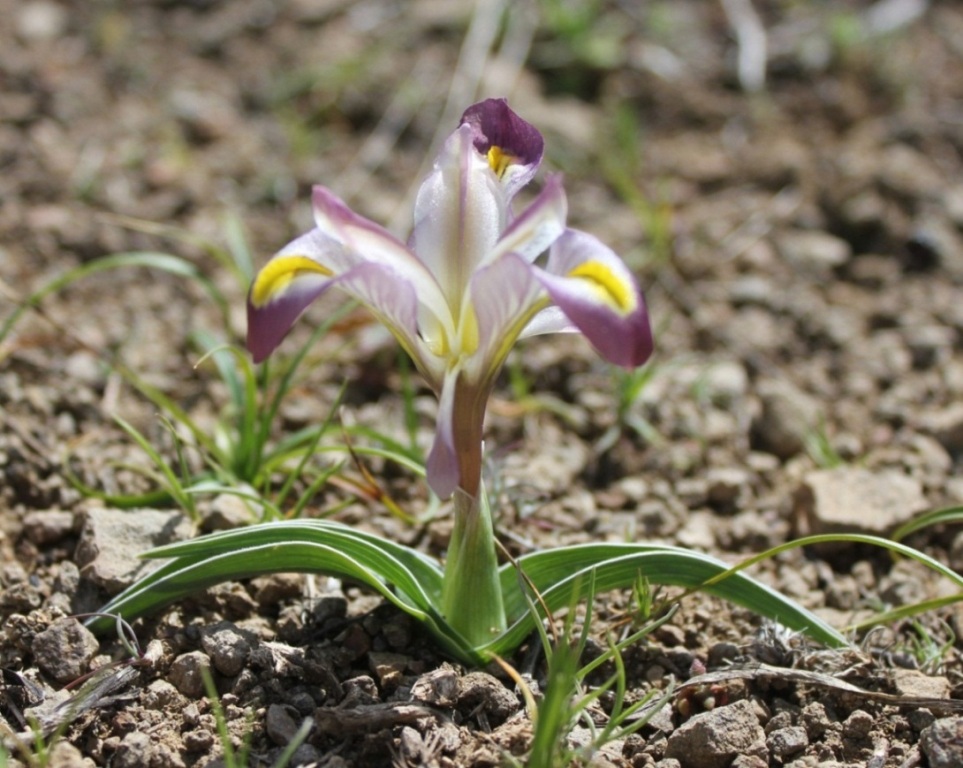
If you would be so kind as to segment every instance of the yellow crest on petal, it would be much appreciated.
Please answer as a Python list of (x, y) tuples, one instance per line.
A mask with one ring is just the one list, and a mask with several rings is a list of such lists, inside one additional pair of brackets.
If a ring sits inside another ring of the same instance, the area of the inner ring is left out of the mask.
[(608, 304), (623, 314), (628, 314), (636, 308), (637, 300), (636, 294), (632, 285), (624, 280), (605, 264), (596, 260), (589, 260), (580, 264), (568, 273), (568, 277), (581, 278), (588, 282), (600, 297)]
[(276, 258), (268, 262), (256, 277), (251, 292), (251, 303), (256, 307), (261, 307), (275, 299), (297, 278), (311, 273), (329, 277), (334, 273), (309, 257), (293, 255)]
[(504, 151), (499, 147), (492, 145), (487, 152), (487, 158), (489, 165), (497, 177), (501, 179), (507, 169), (513, 164), (517, 163), (519, 158)]

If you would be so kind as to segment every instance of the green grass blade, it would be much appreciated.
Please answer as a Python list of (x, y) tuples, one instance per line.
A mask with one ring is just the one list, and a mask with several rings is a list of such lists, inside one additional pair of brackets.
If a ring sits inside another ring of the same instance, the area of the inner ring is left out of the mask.
[(416, 388), (412, 376), (412, 364), (406, 352), (398, 348), (398, 358), (401, 383), (401, 392), (403, 407), (405, 431), (408, 439), (408, 449), (413, 453), (415, 458), (422, 458), (417, 441), (419, 418), (414, 404)]
[[(426, 473), (425, 466), (405, 455), (385, 448), (370, 446), (352, 446), (351, 451), (355, 454), (379, 457), (392, 461), (417, 476), (424, 477)], [(348, 452), (347, 446), (338, 445), (334, 446), (319, 446), (317, 450), (321, 452)]]
[(171, 504), (173, 500), (171, 495), (167, 490), (161, 489), (140, 494), (115, 494), (106, 492), (88, 485), (79, 478), (70, 466), (69, 459), (63, 462), (63, 470), (64, 476), (68, 483), (84, 497), (99, 499), (109, 506), (120, 509), (132, 509), (148, 507), (167, 506)]
[(338, 462), (317, 475), (299, 496), (294, 505), (288, 512), (286, 517), (291, 518), (297, 518), (301, 516), (310, 500), (314, 497), (321, 487), (325, 485), (331, 477), (340, 472), (344, 465), (344, 462)]
[[(411, 447), (405, 445), (370, 427), (363, 425), (355, 425), (347, 428), (346, 432), (353, 437), (361, 436), (376, 441), (385, 452), (385, 455), (395, 455), (401, 457), (411, 463), (421, 465), (425, 463), (423, 454), (417, 446)], [(397, 459), (400, 463), (403, 459)]]
[(273, 503), (254, 490), (247, 487), (239, 487), (221, 484), (209, 478), (205, 478), (185, 488), (185, 493), (192, 495), (218, 495), (222, 494), (236, 497), (244, 501), (250, 502), (255, 506), (266, 510), (277, 519), (281, 516), (279, 508)]
[(230, 351), (231, 346), (218, 339), (214, 334), (204, 330), (196, 330), (191, 335), (191, 339), (200, 349), (203, 357), (195, 364), (196, 368), (205, 360), (210, 358), (214, 365), (221, 379), (228, 388), (229, 398), (236, 412), (242, 412), (245, 404), (244, 389)]
[(119, 595), (104, 608), (104, 612), (117, 613), (129, 619), (148, 613), (177, 600), (194, 595), (198, 591), (222, 582), (280, 572), (320, 573), (365, 584), (399, 607), (421, 619), (425, 618), (424, 613), (410, 601), (401, 601), (388, 586), (386, 581), (372, 564), (360, 562), (332, 546), (303, 540), (256, 544), (214, 554), (178, 558), (162, 567)]
[(941, 524), (954, 524), (963, 522), (963, 506), (954, 506), (929, 512), (914, 519), (900, 527), (892, 534), (891, 538), (896, 541), (900, 541), (913, 533), (926, 527)]
[(163, 413), (169, 414), (170, 418), (184, 426), (190, 433), (196, 442), (219, 463), (223, 464), (225, 459), (215, 440), (190, 417), (185, 410), (159, 389), (149, 384), (145, 381), (132, 370), (123, 365), (118, 365), (116, 369), (124, 379), (128, 383), (149, 400)]
[[(307, 341), (287, 363), (283, 373), (278, 382), (272, 398), (260, 412), (260, 427), (257, 434), (257, 442), (260, 451), (267, 444), (270, 436), (270, 431), (284, 398), (294, 382), (294, 378), (309, 350), (354, 308), (358, 306), (358, 302), (350, 300), (340, 306), (320, 325), (314, 330)], [(263, 364), (262, 371), (267, 371), (267, 365)]]
[(137, 444), (147, 455), (154, 464), (159, 475), (157, 479), (162, 479), (174, 501), (178, 504), (194, 518), (196, 513), (195, 506), (191, 497), (184, 492), (183, 484), (168, 464), (154, 448), (145, 436), (120, 416), (115, 414), (113, 419)]
[(878, 625), (895, 623), (920, 614), (938, 610), (953, 604), (963, 601), (963, 592), (952, 595), (930, 599), (878, 613), (864, 620), (855, 623), (849, 626), (848, 630), (858, 632)]
[[(313, 430), (312, 439), (307, 443), (306, 448), (296, 468), (289, 472), (277, 495), (277, 502), (279, 506), (283, 505), (298, 478), (302, 476), (306, 469), (308, 463), (316, 451), (317, 445), (323, 435), (331, 424), (343, 398), (348, 382), (344, 382), (338, 392), (321, 425)], [(335, 463), (335, 469), (324, 472), (320, 478), (311, 483), (309, 487), (295, 505), (295, 512), (289, 516), (297, 517), (303, 507), (320, 486), (329, 477), (340, 468), (342, 462)]]
[(237, 279), (244, 292), (253, 281), (255, 272), (254, 261), (242, 218), (236, 211), (230, 211), (225, 218), (224, 226), (230, 260), (228, 266)]
[[(279, 545), (293, 541), (335, 546), (348, 555), (365, 562), (382, 555), (401, 566), (402, 571), (394, 572), (392, 564), (386, 564), (383, 576), (424, 606), (440, 598), (442, 572), (440, 566), (432, 559), (409, 548), (335, 522), (322, 520), (293, 520), (278, 522), (219, 532), (184, 542), (169, 545), (152, 550), (145, 555), (151, 558), (165, 558), (169, 557), (197, 559), (228, 552), (241, 548), (268, 544)], [(417, 583), (407, 581), (406, 573), (413, 575)], [(417, 597), (422, 590), (426, 596), (422, 599)]]
[(892, 540), (870, 535), (842, 533), (838, 534), (820, 534), (793, 540), (747, 559), (714, 578), (713, 582), (727, 578), (729, 573), (735, 573), (761, 561), (771, 558), (783, 552), (796, 548), (810, 545), (847, 543), (864, 544), (885, 549), (917, 561), (949, 579), (959, 588), (963, 590), (963, 577), (944, 564), (920, 551)]
[(313, 450), (312, 446), (317, 443), (319, 436), (323, 434), (326, 421), (320, 425), (302, 428), (288, 435), (279, 441), (275, 446), (265, 453), (262, 462), (262, 472), (266, 475), (278, 470), (286, 463), (294, 458), (300, 458), (303, 452), (307, 449)]
[(123, 267), (145, 267), (159, 270), (195, 281), (202, 286), (218, 307), (224, 318), (229, 317), (228, 303), (216, 286), (202, 274), (195, 265), (181, 257), (159, 252), (137, 251), (109, 255), (91, 261), (69, 270), (55, 278), (26, 298), (0, 327), (0, 343), (4, 340), (23, 314), (30, 308), (36, 306), (46, 297), (63, 289), (78, 280), (100, 272)]

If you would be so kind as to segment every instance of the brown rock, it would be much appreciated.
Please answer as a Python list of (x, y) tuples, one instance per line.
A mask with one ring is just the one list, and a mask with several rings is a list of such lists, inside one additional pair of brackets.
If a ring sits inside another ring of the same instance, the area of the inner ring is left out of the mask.
[(963, 764), (963, 717), (957, 716), (939, 719), (921, 733), (920, 748), (927, 759), (930, 768), (957, 768)]
[(737, 756), (766, 758), (768, 754), (765, 733), (757, 718), (750, 701), (744, 700), (696, 715), (673, 732), (667, 742), (666, 757), (677, 759), (683, 768), (727, 768)]
[(121, 591), (147, 572), (160, 566), (160, 562), (150, 562), (140, 559), (139, 555), (160, 545), (188, 538), (194, 530), (189, 518), (178, 512), (151, 509), (123, 510), (104, 508), (87, 509), (80, 538), (75, 554), (75, 560), (81, 567), (81, 575), (113, 594)]
[(796, 492), (794, 508), (794, 526), (799, 536), (845, 532), (885, 535), (929, 507), (920, 485), (915, 479), (896, 471), (872, 471), (860, 468), (840, 467), (827, 470), (817, 470), (806, 475), (802, 485)]
[(907, 669), (894, 669), (893, 674), (893, 683), (900, 696), (936, 699), (948, 699), (950, 695), (950, 684), (948, 678), (941, 676), (933, 676), (927, 675), (917, 670)]
[(90, 662), (99, 650), (99, 643), (92, 633), (74, 618), (63, 618), (54, 622), (45, 630), (37, 634), (32, 643), (32, 649), (38, 664), (44, 673), (60, 683), (70, 683), (86, 673)]
[(787, 460), (805, 448), (807, 438), (819, 424), (821, 413), (818, 402), (790, 382), (777, 379), (767, 379), (759, 383), (758, 392), (762, 407), (759, 415), (754, 421), (752, 429), (754, 446)]

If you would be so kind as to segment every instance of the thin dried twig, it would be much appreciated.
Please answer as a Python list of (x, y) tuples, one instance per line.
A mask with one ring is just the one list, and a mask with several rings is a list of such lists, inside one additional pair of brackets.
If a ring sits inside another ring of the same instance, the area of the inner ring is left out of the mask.
[(412, 725), (425, 718), (444, 718), (435, 710), (424, 706), (405, 703), (388, 702), (342, 709), (338, 708), (320, 708), (314, 714), (319, 733), (342, 735), (360, 732), (373, 732), (401, 725)]
[(742, 88), (749, 92), (758, 92), (765, 86), (767, 57), (767, 35), (764, 27), (750, 0), (722, 0), (722, 6), (736, 38), (738, 48), (737, 71), (739, 82)]
[[(677, 685), (674, 689), (674, 693), (679, 694), (695, 689), (723, 684), (737, 680), (746, 681), (776, 680), (822, 688), (863, 699), (910, 709), (925, 708), (939, 712), (954, 712), (963, 711), (963, 700), (907, 696), (866, 690), (831, 675), (805, 670), (779, 667), (763, 664), (757, 664), (750, 667), (733, 667), (700, 675)], [(645, 715), (644, 710), (639, 716)]]

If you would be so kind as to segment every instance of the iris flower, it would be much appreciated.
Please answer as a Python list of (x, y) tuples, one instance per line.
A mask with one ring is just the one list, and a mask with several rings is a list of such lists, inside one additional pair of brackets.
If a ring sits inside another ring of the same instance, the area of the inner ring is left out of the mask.
[(511, 207), (516, 194), (535, 177), (545, 146), (540, 132), (513, 112), (504, 99), (489, 99), (469, 107), (446, 142), (416, 197), (413, 232), (406, 244), (377, 224), (355, 213), (329, 189), (319, 185), (312, 190), (315, 227), (283, 248), (263, 267), (252, 285), (248, 302), (248, 345), (256, 363), (269, 356), (310, 303), (335, 286), (363, 303), (390, 329), (439, 398), (437, 433), (426, 464), (429, 486), (443, 499), (459, 488), (471, 497), (479, 494), (483, 422), (487, 400), (504, 360), (517, 339), (544, 333), (581, 331), (605, 359), (628, 368), (644, 363), (654, 347), (646, 305), (633, 277), (621, 259), (592, 235), (566, 227), (567, 200), (560, 176), (550, 176), (535, 199), (516, 215)]
[(438, 427), (427, 465), (428, 482), (440, 497), (452, 496), (453, 525), (443, 567), (425, 554), (328, 520), (291, 520), (214, 534), (150, 553), (173, 559), (115, 598), (103, 611), (131, 618), (222, 580), (301, 569), (365, 583), (420, 622), (456, 657), (475, 665), (514, 651), (547, 612), (604, 588), (635, 585), (642, 577), (720, 595), (830, 644), (844, 648), (847, 640), (806, 610), (708, 556), (660, 545), (594, 543), (528, 553), (499, 566), (491, 511), (481, 478), (482, 432), (486, 402), (500, 368), (517, 339), (542, 333), (581, 331), (606, 359), (626, 367), (641, 365), (652, 352), (652, 338), (645, 303), (627, 267), (593, 236), (566, 227), (566, 198), (559, 176), (549, 178), (530, 204), (516, 214), (513, 198), (535, 175), (543, 153), (542, 135), (499, 100), (487, 100), (470, 107), (446, 142), (416, 199), (414, 230), (406, 245), (376, 224), (356, 214), (326, 187), (314, 188), (315, 228), (283, 248), (256, 276), (248, 300), (248, 345), (258, 363), (273, 351), (309, 304), (330, 288), (338, 288), (363, 302), (395, 335), (439, 397)]

